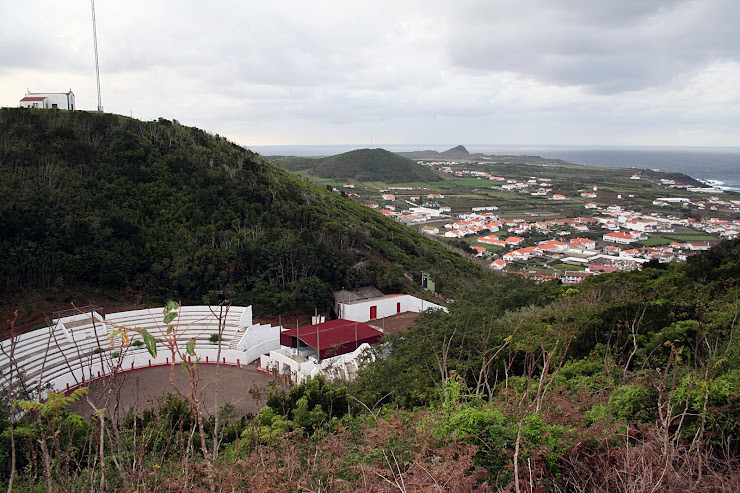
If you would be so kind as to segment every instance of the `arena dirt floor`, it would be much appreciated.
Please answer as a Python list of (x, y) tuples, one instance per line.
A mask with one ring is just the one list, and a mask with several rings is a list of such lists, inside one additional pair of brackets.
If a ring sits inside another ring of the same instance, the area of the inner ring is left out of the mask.
[[(89, 417), (94, 411), (87, 401), (87, 397), (97, 408), (106, 407), (109, 416), (115, 415), (115, 402), (119, 403), (118, 414), (123, 417), (133, 407), (138, 414), (144, 409), (155, 408), (167, 395), (177, 393), (170, 384), (170, 366), (163, 366), (132, 371), (95, 381), (90, 384), (88, 396), (72, 405), (68, 410)], [(264, 405), (269, 391), (270, 384), (288, 388), (281, 380), (258, 371), (252, 366), (240, 368), (222, 366), (218, 369), (219, 379), (216, 378), (217, 366), (203, 364), (199, 366), (200, 375), (199, 388), (203, 390), (202, 402), (208, 416), (214, 411), (214, 399), (218, 394), (218, 408), (228, 402), (236, 407), (239, 414), (254, 413)], [(177, 365), (175, 371), (175, 382), (184, 393), (189, 393), (190, 389), (186, 373)]]

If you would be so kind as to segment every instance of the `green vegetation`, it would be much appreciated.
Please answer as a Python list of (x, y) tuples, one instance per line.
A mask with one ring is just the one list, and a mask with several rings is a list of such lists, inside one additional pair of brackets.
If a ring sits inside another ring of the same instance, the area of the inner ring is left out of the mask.
[(272, 161), (290, 171), (295, 171), (306, 168), (310, 164), (310, 174), (317, 177), (335, 179), (353, 179), (362, 182), (382, 181), (388, 183), (415, 182), (435, 182), (443, 180), (440, 176), (429, 168), (383, 149), (360, 149), (334, 156), (317, 159), (290, 157), (274, 157)]
[[(740, 448), (740, 344), (736, 332), (740, 304), (740, 241), (735, 239), (680, 264), (647, 266), (643, 271), (599, 276), (577, 286), (535, 285), (516, 275), (498, 276), (462, 291), (449, 313), (426, 313), (406, 332), (385, 337), (385, 357), (368, 363), (351, 384), (314, 378), (286, 390), (272, 388), (260, 413), (239, 418), (229, 404), (212, 417), (201, 416), (192, 392), (164, 399), (156, 409), (120, 416), (103, 409), (87, 420), (64, 409), (85, 390), (63, 398), (54, 394), (44, 403), (6, 391), (1, 395), (0, 434), (6, 453), (0, 456), (0, 477), (7, 483), (11, 469), (10, 444), (15, 443), (14, 488), (55, 490), (64, 485), (79, 490), (226, 490), (255, 491), (304, 489), (314, 491), (382, 490), (406, 484), (428, 491), (440, 484), (453, 484), (464, 491), (528, 490), (537, 484), (556, 491), (667, 491), (736, 491), (740, 483), (738, 456)], [(38, 412), (17, 416), (10, 411), (19, 406)]]
[[(152, 297), (172, 297), (199, 302), (216, 298), (218, 289), (227, 289), (233, 301), (275, 311), (328, 306), (332, 287), (372, 284), (389, 291), (418, 289), (420, 270), (430, 270), (442, 292), (453, 298), (449, 312), (424, 312), (407, 331), (387, 335), (353, 382), (331, 382), (319, 377), (285, 389), (244, 388), (265, 406), (254, 415), (238, 416), (230, 403), (208, 416), (203, 406), (196, 339), (186, 344), (187, 361), (172, 368), (187, 373), (188, 385), (144, 412), (122, 412), (112, 378), (105, 404), (92, 400), (83, 387), (65, 396), (19, 386), (23, 371), (4, 376), (0, 397), (0, 479), (9, 491), (357, 491), (457, 489), (461, 491), (738, 491), (740, 487), (740, 287), (740, 240), (726, 241), (682, 264), (647, 263), (641, 272), (614, 273), (589, 278), (579, 285), (535, 284), (521, 275), (491, 275), (445, 247), (369, 209), (271, 165), (262, 158), (219, 137), (169, 121), (141, 122), (116, 115), (6, 109), (0, 111), (0, 167), (4, 200), (0, 208), (0, 294), (46, 287), (63, 299), (67, 289), (84, 284), (92, 289), (138, 290)], [(163, 316), (164, 342), (142, 329), (133, 343), (155, 355), (175, 336), (178, 302), (169, 302)], [(453, 179), (441, 182), (455, 194), (489, 199), (488, 190), (455, 187)], [(95, 353), (117, 365), (126, 348), (117, 346)], [(90, 409), (89, 419), (69, 411), (68, 406), (81, 397)], [(543, 165), (502, 164), (526, 177)], [(565, 177), (583, 169), (557, 164)], [(665, 239), (698, 236), (681, 230)], [(111, 335), (127, 344), (121, 331)]]
[(259, 156), (216, 135), (165, 120), (144, 122), (117, 115), (5, 108), (0, 111), (0, 191), (4, 199), (0, 205), (0, 295), (43, 288), (60, 301), (76, 286), (93, 286), (99, 290), (140, 292), (147, 299), (179, 299), (189, 303), (214, 302), (217, 290), (225, 290), (236, 304), (254, 304), (258, 311), (276, 313), (292, 310), (325, 310), (332, 304), (331, 289), (371, 284), (392, 292), (417, 288), (421, 270), (432, 270), (441, 290), (453, 289), (458, 278), (487, 275), (481, 270), (439, 244), (382, 215), (277, 168)]

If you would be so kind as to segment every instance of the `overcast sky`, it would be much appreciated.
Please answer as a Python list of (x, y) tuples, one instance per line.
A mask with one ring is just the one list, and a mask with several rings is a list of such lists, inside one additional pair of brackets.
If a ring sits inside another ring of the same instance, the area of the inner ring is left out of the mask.
[[(740, 0), (395, 0), (307, 1), (97, 0), (96, 7), (103, 109), (148, 120), (164, 117), (224, 135), (243, 145), (298, 144), (370, 144), (424, 144), (561, 145), (740, 145)], [(26, 91), (74, 91), (79, 109), (97, 108), (90, 1), (23, 0), (0, 6), (0, 106), (17, 106)]]

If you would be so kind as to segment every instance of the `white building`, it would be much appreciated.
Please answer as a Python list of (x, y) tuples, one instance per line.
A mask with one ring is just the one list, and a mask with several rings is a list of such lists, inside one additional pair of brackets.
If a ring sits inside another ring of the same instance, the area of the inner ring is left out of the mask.
[(687, 198), (673, 197), (661, 197), (656, 199), (656, 201), (659, 201), (669, 203), (691, 203), (691, 200)]
[(507, 265), (506, 261), (503, 259), (499, 259), (494, 261), (490, 264), (490, 268), (494, 270), (499, 271), (503, 270)]
[(361, 299), (355, 298), (350, 291), (337, 291), (335, 295), (335, 311), (341, 318), (358, 322), (366, 322), (370, 320), (379, 319), (406, 312), (422, 312), (428, 309), (448, 311), (445, 307), (410, 295), (400, 294), (383, 295), (376, 297)]
[(656, 229), (658, 222), (654, 219), (637, 219), (633, 220), (628, 220), (624, 222), (624, 227), (635, 231), (644, 232), (652, 232)]
[(687, 248), (692, 251), (706, 251), (711, 249), (711, 243), (707, 241), (690, 241), (685, 244)]
[(369, 344), (365, 343), (352, 352), (325, 359), (319, 360), (313, 355), (304, 355), (297, 349), (284, 346), (260, 357), (260, 367), (269, 373), (275, 372), (277, 374), (289, 375), (294, 382), (300, 384), (307, 378), (322, 375), (329, 380), (352, 380), (356, 375), (357, 371), (364, 361), (373, 360), (374, 356)]
[(628, 244), (634, 242), (635, 238), (631, 235), (626, 233), (617, 231), (618, 232), (603, 234), (603, 240), (609, 242), (620, 244)]
[(596, 273), (584, 271), (564, 271), (560, 278), (561, 282), (566, 285), (576, 284), (580, 283), (588, 277), (592, 276), (597, 275)]
[(71, 110), (75, 110), (75, 96), (71, 90), (66, 93), (35, 93), (27, 92), (25, 96), (20, 101), (20, 107), (31, 108), (49, 109), (54, 108), (58, 109)]
[(410, 207), (409, 210), (411, 214), (420, 215), (418, 216), (439, 217), (441, 212), (441, 211), (437, 209), (428, 208), (424, 207)]

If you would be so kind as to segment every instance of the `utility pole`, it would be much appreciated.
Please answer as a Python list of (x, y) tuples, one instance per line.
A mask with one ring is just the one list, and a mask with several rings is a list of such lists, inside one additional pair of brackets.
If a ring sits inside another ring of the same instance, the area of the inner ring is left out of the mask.
[(92, 14), (93, 29), (94, 43), (95, 63), (96, 69), (97, 93), (97, 111), (102, 114), (103, 110), (101, 96), (100, 80), (99, 71), (98, 50), (96, 28), (95, 8), (94, 4), (94, 0), (91, 0)]

